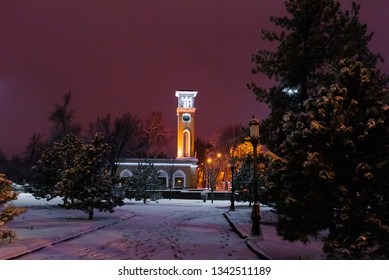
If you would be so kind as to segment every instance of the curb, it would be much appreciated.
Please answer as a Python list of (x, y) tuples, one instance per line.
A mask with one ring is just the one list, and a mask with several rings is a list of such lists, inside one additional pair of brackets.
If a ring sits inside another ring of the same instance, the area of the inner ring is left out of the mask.
[(245, 239), (249, 236), (247, 232), (239, 225), (238, 224), (234, 224), (230, 217), (229, 218), (228, 212), (225, 212), (223, 215), (227, 220), (232, 229), (243, 239)]
[(251, 238), (250, 240), (250, 236), (245, 229), (238, 224), (234, 224), (232, 220), (226, 211), (223, 215), (229, 223), (229, 224), (234, 231), (243, 239), (245, 239), (246, 244), (251, 251), (257, 255), (259, 259), (264, 260), (271, 260)]
[(261, 260), (271, 260), (271, 258), (265, 253), (263, 251), (256, 243), (249, 239), (246, 239), (246, 243), (250, 250), (254, 252)]

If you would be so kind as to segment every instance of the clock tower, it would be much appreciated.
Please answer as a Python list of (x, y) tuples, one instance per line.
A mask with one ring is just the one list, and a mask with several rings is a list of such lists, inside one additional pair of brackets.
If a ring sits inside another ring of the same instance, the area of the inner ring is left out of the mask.
[(176, 91), (175, 94), (178, 99), (177, 116), (178, 116), (177, 139), (177, 158), (191, 158), (195, 157), (194, 148), (194, 117), (196, 109), (194, 106), (194, 100), (197, 94), (197, 91), (186, 91)]

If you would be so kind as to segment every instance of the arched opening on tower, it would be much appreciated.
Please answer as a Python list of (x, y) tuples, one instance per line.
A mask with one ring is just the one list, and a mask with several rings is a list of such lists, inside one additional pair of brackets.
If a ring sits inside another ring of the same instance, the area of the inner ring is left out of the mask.
[(183, 157), (190, 157), (191, 145), (191, 138), (190, 131), (187, 129), (185, 129), (183, 133)]

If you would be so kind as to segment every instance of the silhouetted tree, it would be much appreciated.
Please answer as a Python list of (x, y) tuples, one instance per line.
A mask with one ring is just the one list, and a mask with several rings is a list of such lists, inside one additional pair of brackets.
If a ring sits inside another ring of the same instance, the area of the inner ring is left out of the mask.
[(170, 131), (167, 129), (161, 112), (152, 112), (151, 117), (147, 119), (143, 128), (143, 141), (144, 145), (145, 155), (148, 158), (154, 157), (155, 158), (159, 157), (160, 155), (164, 153), (164, 149), (168, 143), (168, 139), (170, 135)]
[(97, 118), (96, 122), (91, 124), (89, 134), (93, 136), (97, 132), (104, 136), (104, 138), (110, 148), (109, 161), (109, 168), (111, 175), (116, 175), (117, 166), (119, 165), (120, 159), (129, 156), (134, 150), (138, 149), (138, 143), (140, 135), (141, 123), (140, 119), (136, 116), (134, 116), (129, 113), (124, 113), (122, 116), (113, 120), (110, 114), (108, 114), (102, 118)]
[(219, 182), (224, 183), (223, 180), (225, 169), (226, 164), (225, 157), (223, 157), (221, 153), (215, 153), (214, 151), (210, 151), (207, 156), (207, 161), (205, 165), (205, 173), (207, 177), (208, 185), (208, 186), (211, 190), (211, 201), (213, 204), (214, 196), (214, 192), (217, 188), (217, 183)]
[(71, 101), (72, 97), (71, 91), (66, 92), (68, 93), (63, 94), (63, 104), (55, 104), (55, 109), (50, 114), (49, 120), (53, 123), (53, 127), (51, 129), (51, 139), (49, 139), (49, 142), (52, 143), (56, 141), (59, 141), (67, 134), (71, 133), (75, 135), (79, 135), (81, 131), (81, 126), (73, 122), (74, 118), (74, 110), (70, 106)]
[(30, 163), (36, 163), (36, 162), (39, 158), (44, 147), (44, 139), (42, 134), (38, 133), (34, 133), (31, 137), (28, 144), (27, 145), (23, 154), (24, 161)]
[(214, 134), (211, 144), (216, 150), (229, 157), (233, 156), (234, 152), (240, 144), (244, 142), (247, 135), (246, 127), (239, 124), (232, 124), (222, 128), (215, 136)]
[(0, 150), (0, 173), (5, 173), (6, 168), (8, 161), (6, 155), (4, 154), (2, 150)]
[(14, 182), (21, 184), (23, 181), (26, 176), (25, 173), (26, 171), (23, 165), (23, 161), (21, 157), (17, 155), (13, 155), (10, 160), (6, 163), (5, 173), (9, 179), (10, 179)]
[(43, 135), (39, 133), (34, 133), (31, 137), (22, 155), (23, 159), (23, 168), (25, 171), (23, 172), (25, 176), (24, 178), (26, 181), (31, 183), (32, 179), (32, 174), (31, 170), (32, 166), (36, 165), (37, 162), (41, 156), (43, 150), (45, 146)]
[(195, 147), (198, 161), (198, 165), (199, 167), (197, 173), (197, 177), (200, 184), (202, 183), (202, 186), (205, 187), (206, 179), (206, 172), (205, 167), (206, 169), (206, 164), (207, 154), (210, 149), (211, 151), (212, 146), (210, 143), (203, 140), (199, 138), (195, 138)]

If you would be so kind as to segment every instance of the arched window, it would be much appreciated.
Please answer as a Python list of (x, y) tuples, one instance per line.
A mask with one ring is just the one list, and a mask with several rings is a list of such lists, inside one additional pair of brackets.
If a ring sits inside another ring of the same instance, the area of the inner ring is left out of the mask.
[(120, 178), (128, 177), (132, 177), (133, 173), (129, 170), (127, 169), (125, 169), (121, 171), (120, 174)]
[(158, 174), (158, 178), (160, 185), (161, 188), (169, 188), (169, 178), (168, 173), (164, 170), (162, 169), (157, 172)]
[(177, 170), (173, 175), (173, 188), (180, 189), (185, 189), (186, 187), (186, 177), (185, 173), (181, 170)]
[(121, 171), (119, 176), (120, 176), (119, 188), (120, 187), (128, 187), (129, 183), (129, 178), (133, 176), (133, 174), (130, 170), (126, 169), (125, 169)]

